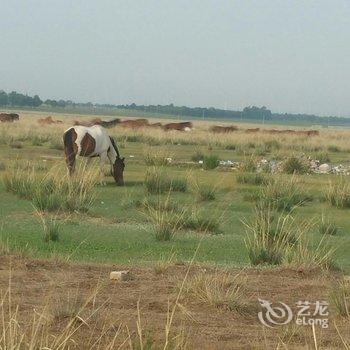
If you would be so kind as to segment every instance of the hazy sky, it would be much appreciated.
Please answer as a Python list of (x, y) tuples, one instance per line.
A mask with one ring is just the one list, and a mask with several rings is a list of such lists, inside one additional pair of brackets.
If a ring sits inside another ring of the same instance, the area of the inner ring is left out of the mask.
[(161, 0), (155, 1), (83, 0), (36, 1), (30, 0), (2, 0), (0, 8), (0, 89), (13, 90), (30, 94), (38, 93), (42, 98), (69, 99), (83, 102), (157, 104), (173, 103), (177, 105), (204, 106), (238, 109), (248, 105), (264, 105), (275, 111), (317, 113), (323, 115), (337, 115), (350, 116), (350, 0), (239, 0), (197, 0)]

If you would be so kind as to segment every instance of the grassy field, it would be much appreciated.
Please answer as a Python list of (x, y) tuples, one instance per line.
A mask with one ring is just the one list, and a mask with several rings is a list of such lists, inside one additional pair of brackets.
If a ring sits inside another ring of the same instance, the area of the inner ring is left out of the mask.
[[(249, 264), (244, 244), (245, 229), (242, 221), (251, 215), (254, 203), (246, 198), (248, 193), (257, 192), (262, 186), (251, 184), (241, 184), (237, 182), (238, 171), (227, 171), (220, 169), (204, 170), (190, 159), (197, 153), (218, 155), (219, 159), (240, 161), (255, 158), (281, 159), (287, 156), (304, 154), (314, 156), (325, 152), (332, 163), (346, 164), (350, 147), (347, 137), (348, 132), (335, 130), (323, 131), (321, 136), (312, 138), (289, 136), (274, 136), (261, 134), (247, 135), (239, 132), (228, 135), (211, 135), (206, 130), (210, 123), (199, 124), (191, 134), (168, 133), (158, 130), (129, 131), (116, 128), (110, 131), (116, 138), (127, 163), (125, 173), (126, 187), (115, 187), (112, 177), (107, 177), (107, 186), (96, 185), (94, 189), (95, 199), (87, 213), (63, 212), (47, 214), (56, 218), (60, 225), (60, 238), (58, 242), (43, 243), (40, 222), (31, 202), (6, 191), (3, 182), (1, 186), (1, 237), (12, 246), (35, 250), (40, 257), (58, 253), (70, 256), (73, 260), (128, 262), (132, 263), (156, 261), (162, 255), (175, 251), (179, 259), (189, 260), (197, 245), (201, 242), (198, 261), (237, 266)], [(60, 141), (63, 130), (70, 125), (71, 116), (64, 117), (64, 125), (39, 127), (36, 122), (37, 116), (23, 114), (22, 121), (9, 125), (1, 124), (1, 144), (0, 149), (4, 175), (16, 165), (23, 172), (31, 172), (33, 167), (38, 177), (54, 172), (66, 175), (62, 147)], [(146, 164), (148, 157), (155, 157), (157, 162), (165, 157), (172, 157), (172, 164), (162, 166), (171, 178), (187, 179), (187, 188), (185, 192), (171, 192), (171, 201), (217, 223), (222, 234), (212, 234), (181, 230), (170, 241), (160, 242), (154, 239), (153, 227), (140, 203), (146, 196), (150, 201), (163, 200), (170, 194), (148, 195), (143, 184), (147, 170), (153, 167)], [(337, 209), (324, 202), (323, 197), (329, 181), (334, 175), (296, 175), (301, 186), (313, 197), (312, 201), (294, 210), (299, 218), (318, 221), (323, 213), (330, 215), (340, 229), (337, 235), (329, 237), (330, 245), (337, 248), (337, 262), (345, 269), (350, 269), (350, 261), (347, 256), (350, 245), (348, 209)], [(212, 188), (215, 193), (215, 199), (211, 201), (198, 199), (198, 186)], [(316, 223), (310, 233), (311, 240), (317, 242), (321, 238)], [(266, 178), (272, 178), (280, 175), (266, 174)], [(281, 175), (288, 181), (291, 175)], [(85, 160), (79, 159), (81, 165)]]
[[(84, 159), (78, 159), (78, 171), (73, 179), (67, 178), (61, 134), (77, 119), (89, 117), (54, 114), (53, 119), (63, 119), (63, 124), (39, 126), (37, 119), (48, 115), (43, 112), (22, 112), (20, 122), (0, 125), (0, 246), (3, 267), (10, 263), (14, 284), (14, 303), (19, 303), (27, 321), (43, 296), (39, 293), (49, 293), (64, 301), (66, 291), (80, 290), (84, 298), (90, 298), (88, 291), (112, 268), (133, 270), (136, 280), (124, 286), (112, 286), (102, 279), (102, 289), (98, 293), (102, 299), (110, 298), (108, 308), (117, 314), (121, 312), (123, 324), (128, 327), (118, 339), (137, 339), (141, 328), (130, 321), (140, 317), (135, 303), (143, 296), (142, 312), (152, 331), (159, 335), (169, 317), (169, 299), (180, 314), (175, 323), (175, 334), (182, 334), (183, 322), (191, 328), (190, 348), (214, 349), (292, 347), (296, 344), (311, 349), (318, 340), (322, 348), (348, 348), (348, 321), (338, 320), (339, 332), (332, 326), (332, 336), (321, 330), (316, 335), (307, 327), (304, 332), (285, 329), (277, 331), (262, 330), (256, 319), (256, 297), (275, 297), (291, 303), (300, 298), (328, 298), (337, 278), (350, 272), (349, 250), (350, 246), (350, 183), (347, 176), (312, 174), (292, 162), (305, 156), (323, 159), (326, 163), (349, 165), (350, 130), (322, 129), (319, 136), (311, 137), (296, 135), (247, 134), (242, 131), (221, 135), (208, 132), (210, 121), (196, 122), (192, 132), (166, 132), (154, 129), (127, 130), (117, 126), (108, 132), (116, 138), (121, 154), (126, 158), (125, 187), (116, 187), (106, 164), (106, 185), (99, 184), (97, 160), (87, 167)], [(292, 164), (297, 173), (291, 174), (285, 164), (282, 173), (258, 172), (254, 165), (263, 158)], [(247, 293), (238, 292), (231, 280), (232, 271), (246, 277)], [(133, 343), (129, 349), (185, 349), (182, 345), (151, 346)], [(241, 163), (238, 168), (217, 167), (217, 160), (229, 160)], [(0, 277), (1, 289), (5, 289), (9, 279), (4, 270)], [(186, 269), (195, 254), (194, 270), (188, 277)], [(96, 304), (89, 301), (82, 309), (95, 310)], [(76, 342), (84, 342), (83, 330), (78, 330)], [(180, 289), (181, 305), (176, 293), (182, 277), (185, 281)], [(63, 325), (62, 309), (56, 317), (59, 325)], [(24, 283), (28, 297), (21, 305)], [(102, 342), (101, 348), (113, 349)], [(140, 336), (147, 343), (147, 336)], [(87, 345), (79, 348), (94, 348)]]

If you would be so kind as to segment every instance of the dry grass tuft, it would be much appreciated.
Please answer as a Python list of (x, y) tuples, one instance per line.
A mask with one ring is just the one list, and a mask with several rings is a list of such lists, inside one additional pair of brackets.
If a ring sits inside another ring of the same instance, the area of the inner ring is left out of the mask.
[(242, 282), (239, 281), (239, 274), (233, 275), (226, 271), (221, 271), (209, 272), (203, 271), (188, 278), (185, 283), (183, 293), (185, 297), (192, 299), (211, 306), (242, 312), (245, 307), (244, 296), (244, 290)]

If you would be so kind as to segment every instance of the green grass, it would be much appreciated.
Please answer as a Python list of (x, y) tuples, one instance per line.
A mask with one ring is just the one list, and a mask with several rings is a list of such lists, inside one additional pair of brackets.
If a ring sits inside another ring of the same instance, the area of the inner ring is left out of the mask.
[[(170, 184), (179, 190), (171, 192), (169, 210), (199, 206), (203, 227), (214, 218), (212, 229), (219, 228), (220, 235), (211, 234), (200, 230), (200, 222), (194, 223), (186, 216), (183, 221), (187, 226), (175, 233), (170, 241), (158, 241), (155, 237), (153, 225), (144, 214), (143, 203), (146, 194), (144, 181), (146, 172), (153, 168), (145, 166), (144, 157), (144, 145), (137, 140), (133, 142), (126, 141), (122, 154), (127, 157), (125, 173), (125, 187), (117, 187), (111, 177), (107, 178), (107, 186), (94, 185), (93, 191), (95, 198), (87, 214), (72, 211), (68, 218), (60, 221), (59, 240), (49, 244), (43, 240), (43, 233), (37, 218), (33, 216), (32, 199), (6, 191), (4, 183), (0, 181), (0, 238), (9, 242), (10, 249), (28, 249), (41, 258), (59, 254), (71, 260), (120, 263), (151, 263), (158, 260), (161, 256), (174, 253), (180, 260), (190, 260), (199, 243), (198, 261), (231, 266), (240, 266), (249, 264), (249, 257), (244, 245), (244, 226), (241, 222), (242, 218), (250, 219), (255, 202), (248, 202), (243, 199), (244, 193), (256, 190), (256, 185), (249, 182), (235, 183), (233, 172), (216, 170), (204, 171), (200, 168), (194, 168), (190, 170), (191, 175), (205, 188), (215, 188), (215, 198), (210, 200), (198, 200), (196, 192), (186, 180), (189, 174), (189, 169), (175, 166), (166, 167), (167, 183), (164, 190), (160, 195), (164, 200), (167, 196)], [(334, 179), (334, 175), (298, 175), (298, 186), (303, 189), (290, 199), (281, 202), (281, 208), (285, 208), (285, 202), (294, 205), (309, 198), (315, 199), (294, 210), (301, 219), (319, 218), (320, 212), (325, 212), (343, 229), (338, 234), (330, 237), (332, 247), (337, 247), (336, 256), (337, 263), (350, 272), (350, 260), (348, 254), (350, 247), (350, 233), (349, 209), (340, 209), (321, 200), (330, 179)], [(48, 145), (32, 146), (30, 141), (25, 141), (22, 149), (14, 149), (5, 144), (0, 146), (0, 156), (6, 170), (1, 172), (2, 177), (14, 164), (14, 159), (23, 164), (28, 160), (35, 166), (45, 164), (40, 173), (42, 177), (53, 167), (65, 175), (65, 166), (61, 151)], [(169, 144), (167, 149), (177, 160), (190, 161), (195, 151), (194, 146)], [(222, 149), (214, 145), (212, 151), (221, 159), (245, 159), (235, 151)], [(309, 232), (312, 247), (316, 247), (322, 238), (317, 226)], [(280, 186), (270, 190), (270, 198), (278, 198), (285, 187)], [(345, 154), (340, 152), (331, 154), (332, 159), (345, 159)], [(157, 205), (152, 189), (149, 201), (151, 206)], [(272, 180), (277, 176), (272, 174), (265, 176)], [(284, 181), (290, 181), (290, 175), (284, 175)], [(97, 168), (97, 162), (93, 162), (91, 166)], [(207, 189), (203, 198), (208, 199)]]
[(263, 174), (259, 173), (238, 173), (236, 177), (236, 179), (237, 183), (242, 184), (261, 185), (267, 185), (269, 182), (269, 180), (267, 176)]
[(203, 168), (206, 170), (215, 169), (219, 164), (219, 157), (216, 155), (205, 155), (203, 158)]
[(290, 157), (286, 159), (283, 164), (283, 171), (287, 174), (306, 174), (309, 170), (309, 166), (304, 162), (300, 159), (296, 157)]
[(71, 178), (52, 172), (43, 177), (35, 171), (35, 167), (30, 171), (18, 167), (4, 175), (3, 179), (6, 190), (15, 194), (22, 198), (29, 199), (38, 210), (45, 211), (53, 211), (62, 210), (74, 212), (74, 211), (87, 212), (92, 204), (94, 199), (94, 187), (96, 183), (96, 178), (94, 174), (88, 172), (83, 169)]

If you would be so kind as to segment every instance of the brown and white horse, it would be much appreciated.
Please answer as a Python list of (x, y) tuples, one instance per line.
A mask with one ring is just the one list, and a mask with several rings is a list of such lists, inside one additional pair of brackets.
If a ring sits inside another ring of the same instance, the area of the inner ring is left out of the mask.
[(96, 157), (100, 157), (100, 166), (101, 174), (103, 174), (103, 166), (108, 159), (112, 166), (112, 174), (117, 184), (122, 186), (124, 184), (123, 173), (125, 167), (124, 160), (126, 158), (121, 158), (114, 139), (108, 135), (106, 131), (99, 125), (95, 125), (90, 127), (80, 126), (74, 126), (65, 131), (63, 136), (64, 148), (67, 166), (70, 174), (74, 173), (76, 157), (77, 155), (90, 158)]

